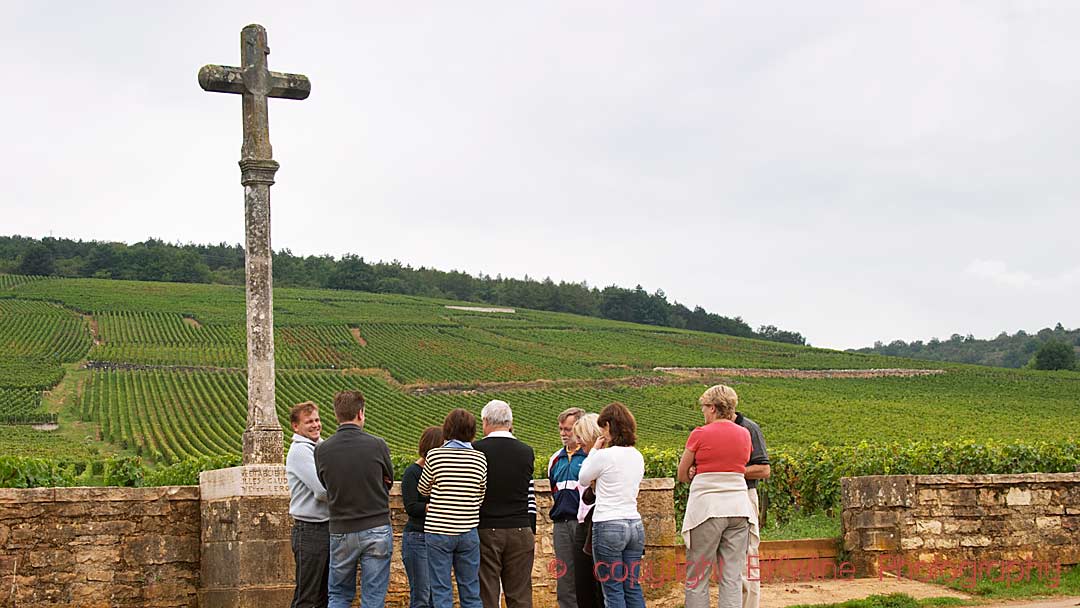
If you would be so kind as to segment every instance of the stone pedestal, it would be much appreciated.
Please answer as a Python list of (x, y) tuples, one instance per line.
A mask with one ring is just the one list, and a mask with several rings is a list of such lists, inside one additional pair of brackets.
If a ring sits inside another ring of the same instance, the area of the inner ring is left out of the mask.
[(290, 544), (292, 523), (288, 514), (289, 498), (285, 469), (280, 465), (247, 465), (238, 467), (203, 472), (200, 476), (201, 538), (201, 583), (199, 591), (199, 608), (235, 607), (240, 608), (266, 608), (270, 606), (287, 606), (291, 602), (294, 586), (294, 565)]

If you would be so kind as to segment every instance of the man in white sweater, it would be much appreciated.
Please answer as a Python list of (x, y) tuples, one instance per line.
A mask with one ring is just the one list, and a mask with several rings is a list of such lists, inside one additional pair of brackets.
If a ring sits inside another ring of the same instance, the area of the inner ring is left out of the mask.
[(321, 422), (317, 405), (311, 402), (304, 402), (293, 407), (290, 411), (290, 420), (294, 433), (286, 461), (286, 470), (290, 496), (289, 512), (294, 521), (291, 543), (295, 561), (295, 586), (292, 608), (325, 608), (328, 604), (329, 548), (329, 511), (326, 491), (317, 475), (314, 456), (315, 448), (321, 440)]

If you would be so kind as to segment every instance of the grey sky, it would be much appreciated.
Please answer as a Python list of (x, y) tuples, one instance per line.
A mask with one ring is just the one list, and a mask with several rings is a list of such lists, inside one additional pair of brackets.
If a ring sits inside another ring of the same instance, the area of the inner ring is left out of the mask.
[(239, 64), (239, 29), (258, 22), (269, 29), (271, 70), (305, 72), (314, 86), (307, 101), (271, 100), (271, 138), (280, 169), (273, 191), (273, 246), (299, 253), (348, 253), (439, 268), (664, 289), (671, 300), (803, 332), (816, 346), (858, 347), (878, 339), (946, 337), (954, 331), (981, 336), (1054, 324), (1079, 325), (1080, 264), (1078, 184), (1080, 4), (1063, 2), (570, 3), (304, 3), (266, 1), (246, 7), (218, 2), (152, 3), (4, 2), (0, 48), (7, 83), (0, 105), (5, 144), (0, 154), (2, 233), (135, 242), (150, 236), (182, 242), (242, 242), (242, 191), (239, 183), (240, 99), (201, 91), (195, 75), (203, 63)]

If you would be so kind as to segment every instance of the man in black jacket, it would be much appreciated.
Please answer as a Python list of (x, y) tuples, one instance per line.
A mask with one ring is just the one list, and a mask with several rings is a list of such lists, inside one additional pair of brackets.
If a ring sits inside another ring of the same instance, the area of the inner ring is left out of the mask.
[(485, 454), (488, 463), (486, 492), (479, 514), (480, 562), (480, 591), (483, 608), (500, 608), (500, 586), (505, 593), (507, 608), (532, 608), (531, 575), (534, 561), (535, 503), (533, 488), (534, 453), (531, 447), (515, 438), (511, 432), (512, 414), (509, 405), (502, 401), (492, 400), (484, 407), (481, 414), (484, 438), (472, 446)]
[(387, 444), (383, 439), (364, 432), (365, 404), (363, 395), (358, 391), (342, 391), (335, 396), (334, 409), (339, 426), (335, 434), (321, 443), (314, 452), (317, 474), (327, 491), (330, 519), (330, 553), (329, 608), (349, 608), (356, 594), (356, 572), (359, 564), (361, 578), (361, 608), (383, 608), (388, 587), (393, 534), (390, 522), (389, 492), (393, 479), (393, 469)]

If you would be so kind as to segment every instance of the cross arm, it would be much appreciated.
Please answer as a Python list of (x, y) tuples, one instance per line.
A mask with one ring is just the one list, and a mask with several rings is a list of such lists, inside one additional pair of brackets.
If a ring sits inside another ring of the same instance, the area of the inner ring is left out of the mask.
[[(209, 92), (216, 92), (240, 94), (255, 93), (245, 82), (243, 69), (229, 66), (213, 65), (206, 65), (201, 68), (198, 75), (198, 80), (202, 89)], [(267, 97), (300, 100), (306, 99), (310, 95), (311, 86), (310, 81), (305, 75), (282, 73), (270, 71), (269, 76), (268, 89), (265, 93)]]

